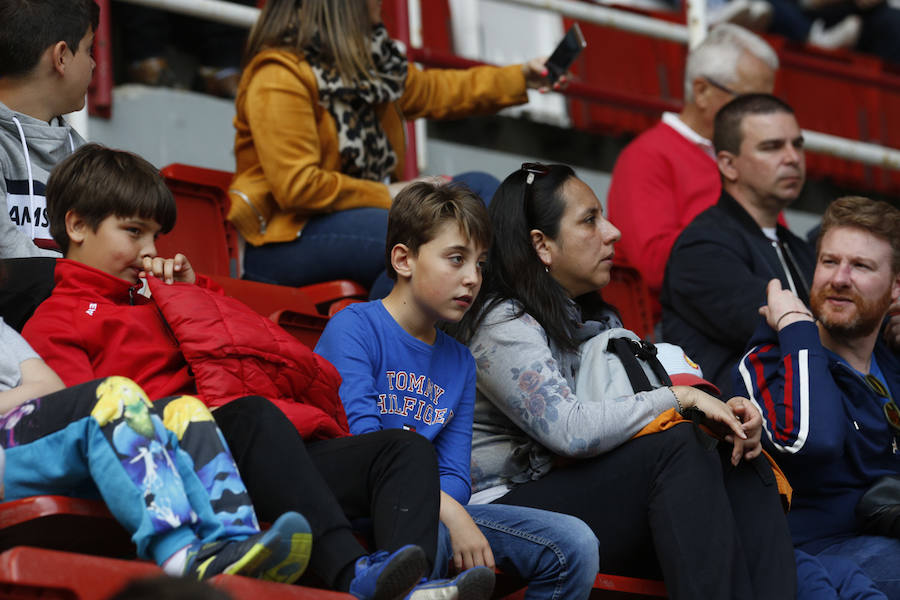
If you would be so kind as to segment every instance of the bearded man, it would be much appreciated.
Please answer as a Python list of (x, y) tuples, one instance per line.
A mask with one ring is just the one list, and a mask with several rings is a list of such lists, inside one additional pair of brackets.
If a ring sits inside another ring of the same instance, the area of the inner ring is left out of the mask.
[(763, 446), (773, 454), (794, 488), (793, 503), (788, 518), (796, 548), (821, 558), (839, 557), (856, 563), (888, 598), (900, 598), (900, 415), (900, 360), (886, 345), (883, 333), (892, 303), (900, 300), (900, 211), (887, 203), (851, 196), (833, 202), (824, 215), (810, 295), (811, 312), (797, 296), (773, 279), (767, 287), (767, 304), (759, 310), (763, 317), (736, 372), (736, 391), (745, 393), (764, 416)]

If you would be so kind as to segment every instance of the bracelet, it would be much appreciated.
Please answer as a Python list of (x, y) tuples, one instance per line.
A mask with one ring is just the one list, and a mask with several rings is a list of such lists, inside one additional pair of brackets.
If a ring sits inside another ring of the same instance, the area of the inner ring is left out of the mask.
[(777, 330), (780, 323), (786, 315), (795, 314), (801, 314), (813, 318), (812, 314), (806, 311), (796, 310), (789, 310), (780, 316), (776, 322), (775, 329)]
[(679, 413), (682, 413), (684, 409), (674, 389), (674, 386), (670, 386), (669, 388), (675, 400), (678, 407), (677, 409)]

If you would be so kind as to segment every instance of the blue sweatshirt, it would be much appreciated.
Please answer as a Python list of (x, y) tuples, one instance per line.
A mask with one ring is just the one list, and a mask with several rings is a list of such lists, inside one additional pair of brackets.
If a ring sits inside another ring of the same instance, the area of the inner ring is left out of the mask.
[[(811, 322), (796, 322), (776, 333), (762, 319), (737, 370), (735, 393), (747, 395), (763, 415), (763, 446), (775, 457), (795, 491), (788, 519), (795, 545), (814, 554), (840, 539), (859, 534), (853, 510), (864, 493), (880, 476), (900, 474), (900, 455), (896, 449), (900, 442), (887, 423), (882, 406), (888, 401), (873, 392), (861, 375), (821, 345), (816, 325)], [(875, 348), (874, 357), (893, 398), (900, 401), (900, 361), (879, 340)]]
[(470, 468), (473, 410), (476, 387), (476, 372), (474, 360), (466, 347), (438, 329), (433, 346), (414, 338), (395, 321), (380, 301), (349, 305), (331, 318), (314, 350), (338, 368), (342, 381), (339, 392), (347, 414), (351, 432), (355, 435), (390, 428), (401, 428), (415, 431), (432, 441), (436, 449), (442, 490), (461, 504), (467, 504), (471, 493)]

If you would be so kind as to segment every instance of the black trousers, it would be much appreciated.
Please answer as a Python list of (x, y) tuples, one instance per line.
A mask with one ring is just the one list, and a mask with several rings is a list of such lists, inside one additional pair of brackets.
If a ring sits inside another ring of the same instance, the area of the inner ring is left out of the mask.
[(693, 425), (685, 424), (660, 433), (639, 437), (608, 453), (554, 470), (543, 478), (516, 487), (496, 502), (547, 509), (580, 517), (593, 529), (600, 542), (600, 571), (637, 576), (663, 575), (671, 599), (794, 599), (796, 584), (796, 571), (790, 535), (773, 474), (764, 456), (732, 468), (727, 451), (705, 447)]
[(436, 454), (431, 443), (421, 435), (401, 430), (388, 430), (369, 434), (305, 443), (294, 427), (277, 407), (261, 397), (245, 397), (216, 409), (213, 414), (231, 450), (260, 520), (271, 522), (288, 509), (299, 512), (309, 520), (313, 534), (313, 550), (309, 568), (331, 588), (347, 590), (355, 561), (367, 552), (353, 535), (350, 519), (371, 518), (376, 549), (392, 551), (408, 543), (421, 546), (432, 565), (436, 553), (440, 492)]

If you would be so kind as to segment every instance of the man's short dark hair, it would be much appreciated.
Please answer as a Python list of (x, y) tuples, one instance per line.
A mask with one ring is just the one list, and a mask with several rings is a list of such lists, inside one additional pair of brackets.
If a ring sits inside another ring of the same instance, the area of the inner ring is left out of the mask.
[(0, 77), (16, 77), (25, 75), (32, 71), (47, 48), (63, 40), (73, 53), (77, 53), (82, 39), (90, 29), (96, 31), (99, 21), (99, 6), (92, 0), (3, 0), (0, 4)]
[(749, 115), (784, 113), (794, 114), (794, 110), (784, 101), (770, 94), (745, 94), (737, 97), (722, 107), (716, 115), (714, 122), (713, 144), (716, 152), (726, 151), (738, 156), (743, 138), (741, 127), (744, 118)]
[(396, 281), (397, 274), (391, 263), (391, 251), (398, 244), (405, 244), (414, 255), (421, 246), (434, 239), (444, 222), (456, 222), (466, 239), (472, 240), (487, 250), (491, 243), (491, 228), (489, 215), (483, 201), (467, 187), (458, 183), (438, 184), (427, 182), (417, 182), (407, 186), (396, 196), (389, 211), (386, 241), (386, 267), (388, 276)]
[(67, 212), (72, 211), (85, 220), (95, 232), (105, 218), (113, 215), (125, 219), (135, 217), (152, 220), (160, 225), (162, 234), (171, 231), (176, 219), (175, 202), (163, 179), (155, 167), (142, 158), (129, 152), (107, 148), (97, 144), (89, 144), (80, 148), (56, 166), (48, 179), (46, 196), (50, 233), (64, 253), (68, 253), (69, 243), (65, 220)]

